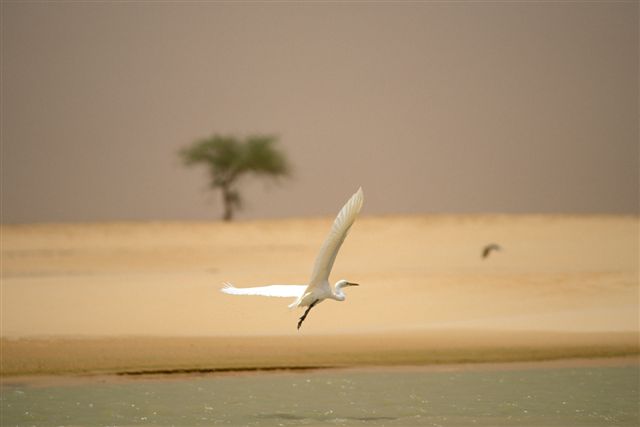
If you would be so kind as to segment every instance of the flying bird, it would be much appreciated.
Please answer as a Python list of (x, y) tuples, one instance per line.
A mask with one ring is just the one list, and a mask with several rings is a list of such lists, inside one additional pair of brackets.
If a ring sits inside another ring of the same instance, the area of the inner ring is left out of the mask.
[(489, 256), (492, 251), (499, 251), (502, 249), (501, 248), (498, 244), (492, 243), (485, 246), (482, 252), (482, 258), (485, 259)]
[(294, 302), (288, 308), (308, 307), (299, 319), (297, 327), (299, 329), (312, 308), (326, 299), (332, 299), (338, 301), (343, 301), (347, 298), (342, 289), (352, 286), (358, 286), (358, 284), (344, 280), (339, 280), (332, 289), (329, 283), (329, 276), (339, 250), (363, 205), (364, 198), (362, 188), (359, 188), (357, 192), (347, 201), (338, 214), (327, 237), (324, 242), (316, 258), (311, 277), (307, 285), (284, 285), (280, 284), (245, 288), (238, 288), (226, 281), (221, 291), (227, 294), (236, 295), (254, 295), (272, 297), (295, 297)]

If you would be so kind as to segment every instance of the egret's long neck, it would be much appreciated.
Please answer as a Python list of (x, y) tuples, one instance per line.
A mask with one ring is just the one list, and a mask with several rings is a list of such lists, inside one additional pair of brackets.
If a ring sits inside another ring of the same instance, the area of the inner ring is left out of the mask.
[(339, 282), (335, 285), (334, 298), (339, 301), (344, 301), (346, 297), (346, 296), (342, 290), (342, 289), (345, 284), (343, 282)]

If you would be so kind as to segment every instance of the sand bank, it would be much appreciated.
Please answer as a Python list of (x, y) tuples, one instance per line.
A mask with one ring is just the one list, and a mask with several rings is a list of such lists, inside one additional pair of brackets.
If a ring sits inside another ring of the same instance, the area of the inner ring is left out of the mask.
[[(571, 331), (638, 331), (638, 247), (639, 219), (631, 216), (454, 216), (364, 217), (357, 220), (337, 259), (331, 279), (347, 278), (362, 285), (348, 290), (347, 302), (326, 301), (312, 311), (303, 328), (303, 334), (376, 333), (387, 331), (434, 329), (493, 329)], [(317, 219), (220, 223), (123, 223), (2, 226), (2, 269), (1, 332), (2, 337), (57, 335), (139, 335), (178, 336), (299, 335), (294, 327), (300, 312), (286, 309), (289, 299), (229, 296), (218, 292), (224, 280), (243, 286), (277, 283), (304, 283), (308, 277), (316, 254), (329, 228), (332, 219)], [(483, 245), (496, 241), (505, 249), (483, 261), (480, 256)]]
[[(223, 280), (243, 286), (277, 283), (305, 283), (316, 254), (330, 226), (332, 218), (224, 223), (143, 223), (2, 225), (2, 267), (0, 327), (3, 375), (130, 372), (147, 370), (214, 369), (307, 366), (341, 366), (487, 362), (624, 355), (637, 352), (639, 327), (638, 294), (638, 216), (460, 216), (362, 217), (357, 220), (336, 261), (331, 280), (347, 278), (362, 285), (348, 290), (346, 302), (325, 301), (311, 312), (300, 332), (295, 327), (300, 311), (286, 309), (289, 299), (229, 296), (218, 292)], [(484, 244), (498, 242), (504, 249), (484, 260), (479, 256)]]

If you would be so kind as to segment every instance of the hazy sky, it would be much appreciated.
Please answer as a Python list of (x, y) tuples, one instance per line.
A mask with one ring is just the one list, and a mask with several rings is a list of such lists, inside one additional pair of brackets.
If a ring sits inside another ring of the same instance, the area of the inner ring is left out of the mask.
[(215, 195), (207, 193), (205, 170), (183, 168), (176, 154), (179, 148), (212, 133), (245, 135), (259, 133), (276, 134), (295, 167), (295, 178), (281, 186), (247, 181), (247, 208), (239, 218), (332, 215), (361, 184), (365, 191), (365, 213), (472, 212), (638, 212), (639, 161), (638, 104), (639, 2), (449, 2), (359, 3), (85, 2), (2, 2), (2, 221), (7, 222), (218, 218), (222, 208)]

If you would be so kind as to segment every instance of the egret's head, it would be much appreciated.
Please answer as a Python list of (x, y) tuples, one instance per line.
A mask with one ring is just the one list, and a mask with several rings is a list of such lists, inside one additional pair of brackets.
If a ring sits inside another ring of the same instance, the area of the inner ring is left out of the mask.
[(340, 289), (345, 287), (354, 286), (359, 286), (359, 284), (347, 281), (348, 280), (341, 280), (336, 283), (336, 289)]

